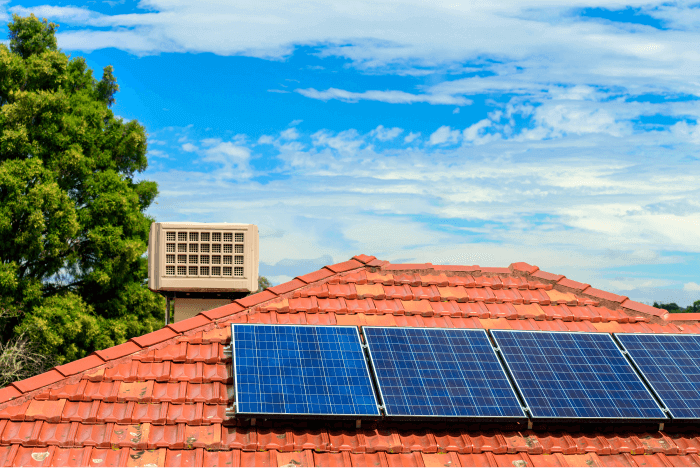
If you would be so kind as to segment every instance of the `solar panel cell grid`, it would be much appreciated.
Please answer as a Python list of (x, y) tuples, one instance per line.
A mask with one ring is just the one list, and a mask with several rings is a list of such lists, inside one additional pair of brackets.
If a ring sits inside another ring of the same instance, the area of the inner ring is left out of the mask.
[(233, 337), (237, 412), (242, 414), (329, 415), (379, 415), (376, 399), (356, 327), (325, 327), (233, 324)]
[(484, 331), (476, 330), (363, 327), (374, 369), (388, 416), (413, 416), (418, 417), (441, 416), (486, 417), (524, 417), (524, 413)]
[(700, 335), (618, 334), (614, 335), (625, 348), (647, 380), (670, 411), (673, 418), (682, 419), (695, 419), (700, 418)]
[(665, 415), (608, 334), (511, 331), (497, 330), (492, 333), (534, 418), (621, 418), (664, 419)]

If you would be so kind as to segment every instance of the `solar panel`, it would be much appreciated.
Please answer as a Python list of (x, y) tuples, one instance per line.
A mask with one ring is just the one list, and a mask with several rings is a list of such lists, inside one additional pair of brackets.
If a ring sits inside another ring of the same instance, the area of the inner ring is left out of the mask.
[(357, 327), (328, 326), (232, 324), (232, 339), (235, 382), (236, 413), (240, 415), (287, 415), (380, 416), (375, 394)]
[(671, 415), (675, 419), (695, 419), (700, 418), (700, 335), (644, 334), (614, 334), (618, 339), (653, 389), (669, 410)]
[(387, 416), (418, 417), (443, 417), (524, 418), (525, 414), (484, 330), (362, 327)]
[(492, 334), (498, 345), (509, 369), (534, 418), (659, 419), (666, 419), (664, 413), (608, 333), (577, 333), (492, 330)]

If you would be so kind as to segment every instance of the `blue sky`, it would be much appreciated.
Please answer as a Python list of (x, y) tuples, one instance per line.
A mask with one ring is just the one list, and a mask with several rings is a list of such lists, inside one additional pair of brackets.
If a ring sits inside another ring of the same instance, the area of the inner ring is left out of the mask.
[(698, 126), (700, 87), (700, 6), (689, 2), (592, 2), (529, 0), (494, 2), (433, 1), (275, 1), (261, 2), (160, 0), (50, 3), (0, 0), (1, 37), (12, 14), (35, 14), (60, 24), (57, 43), (64, 52), (84, 57), (99, 77), (104, 66), (113, 65), (120, 88), (113, 111), (122, 118), (139, 120), (149, 134), (149, 168), (141, 177), (159, 182), (160, 196), (149, 212), (160, 221), (238, 222), (259, 225), (261, 273), (277, 283), (361, 253), (396, 262), (506, 266), (518, 260), (644, 302), (676, 302), (684, 306), (700, 298), (700, 130)]

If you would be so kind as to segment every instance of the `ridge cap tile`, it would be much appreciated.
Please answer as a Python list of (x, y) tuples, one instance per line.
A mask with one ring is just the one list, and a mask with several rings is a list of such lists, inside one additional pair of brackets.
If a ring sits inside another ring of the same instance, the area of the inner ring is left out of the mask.
[(530, 274), (534, 273), (539, 270), (539, 267), (535, 266), (536, 265), (531, 265), (525, 262), (515, 262), (510, 264), (509, 269), (509, 270), (514, 271), (524, 271)]
[(581, 293), (608, 300), (615, 302), (621, 303), (630, 298), (603, 290), (595, 288), (589, 286), (589, 287), (582, 291)]
[(509, 268), (499, 267), (481, 267), (481, 272), (484, 273), (489, 273), (506, 274), (510, 274), (511, 272)]
[(285, 294), (294, 290), (302, 287), (306, 285), (306, 283), (300, 280), (295, 278), (295, 279), (279, 285), (265, 289), (268, 290), (279, 296), (280, 295)]
[(666, 317), (666, 321), (700, 321), (700, 313), (668, 313), (663, 315), (667, 316)]
[(327, 265), (323, 268), (327, 268), (335, 273), (339, 273), (359, 268), (364, 266), (364, 263), (354, 259), (349, 259), (351, 260), (330, 265)]
[(118, 359), (134, 353), (140, 351), (142, 348), (136, 343), (132, 341), (127, 341), (127, 342), (111, 347), (91, 353), (96, 355), (105, 361), (105, 362)]
[(375, 256), (369, 256), (364, 254), (360, 254), (352, 257), (354, 259), (366, 264), (373, 260), (377, 259), (376, 258)]
[(249, 308), (253, 306), (272, 299), (276, 298), (277, 294), (266, 289), (264, 291), (251, 295), (245, 297), (240, 299), (236, 299), (234, 302), (239, 304), (245, 308)]
[(534, 273), (530, 275), (534, 277), (552, 281), (557, 282), (565, 278), (565, 276), (544, 271), (540, 269), (539, 269)]
[(206, 311), (201, 312), (197, 315), (202, 315), (208, 318), (213, 321), (221, 319), (230, 315), (233, 315), (246, 309), (239, 304), (235, 302), (230, 302), (232, 303)]
[(639, 312), (647, 313), (658, 316), (662, 316), (668, 312), (664, 309), (661, 309), (628, 299), (621, 303), (622, 307), (630, 309)]
[(68, 377), (93, 368), (99, 366), (105, 362), (99, 355), (92, 354), (82, 358), (53, 368), (56, 370), (66, 377)]
[(65, 378), (61, 373), (54, 369), (49, 371), (23, 380), (12, 382), (11, 385), (22, 393), (26, 393), (52, 384)]
[(467, 272), (480, 271), (482, 268), (478, 265), (433, 265), (433, 269), (437, 271), (460, 271)]
[(0, 389), (0, 404), (10, 401), (22, 395), (22, 392), (10, 385)]
[(584, 283), (569, 279), (565, 277), (556, 282), (557, 284), (568, 288), (575, 289), (582, 291), (591, 286), (590, 284)]
[(316, 271), (301, 276), (297, 276), (295, 279), (302, 281), (307, 284), (322, 280), (331, 276), (335, 274), (334, 272), (324, 267)]
[(174, 323), (168, 325), (168, 329), (169, 328), (178, 334), (181, 334), (185, 332), (199, 327), (208, 324), (213, 321), (204, 315), (198, 314), (193, 317)]
[(145, 348), (165, 341), (178, 335), (179, 334), (169, 328), (165, 327), (147, 334), (136, 337), (131, 338), (129, 341), (133, 342), (142, 348)]
[(433, 267), (432, 263), (403, 264), (395, 264), (389, 263), (382, 266), (381, 270), (390, 270), (388, 271), (397, 270), (423, 270), (432, 269)]

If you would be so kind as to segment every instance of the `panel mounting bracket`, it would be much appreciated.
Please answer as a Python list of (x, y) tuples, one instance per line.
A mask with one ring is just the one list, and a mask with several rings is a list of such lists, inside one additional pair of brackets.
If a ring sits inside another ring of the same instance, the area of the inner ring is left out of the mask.
[(223, 347), (224, 357), (228, 358), (232, 358), (233, 353), (232, 346), (233, 348), (232, 344), (227, 345), (229, 346), (225, 346)]

